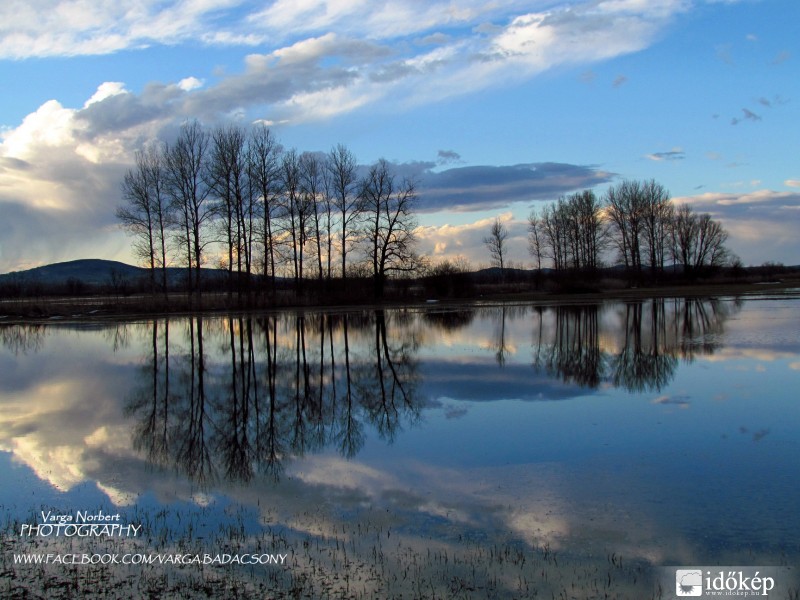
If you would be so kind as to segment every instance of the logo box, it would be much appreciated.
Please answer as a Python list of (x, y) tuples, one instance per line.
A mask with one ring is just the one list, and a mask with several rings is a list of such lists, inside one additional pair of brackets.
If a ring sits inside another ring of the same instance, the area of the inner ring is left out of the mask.
[(703, 594), (703, 572), (699, 569), (680, 569), (676, 571), (675, 579), (676, 595), (679, 597), (701, 597)]

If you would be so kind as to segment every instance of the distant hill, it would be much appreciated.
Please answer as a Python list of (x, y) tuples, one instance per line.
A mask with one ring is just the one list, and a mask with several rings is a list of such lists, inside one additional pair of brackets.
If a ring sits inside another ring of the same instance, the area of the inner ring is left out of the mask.
[[(113, 277), (130, 285), (149, 278), (149, 270), (116, 261), (100, 259), (82, 259), (47, 265), (27, 270), (8, 273), (0, 276), (0, 285), (7, 284), (24, 284), (39, 283), (45, 286), (65, 286), (72, 282), (80, 282), (84, 285), (91, 286), (111, 286)], [(186, 268), (170, 267), (167, 271), (169, 286), (183, 281), (186, 277)], [(225, 272), (217, 269), (203, 269), (204, 277), (209, 275), (213, 277), (224, 276)]]
[(134, 281), (147, 276), (147, 270), (120, 262), (100, 259), (84, 259), (52, 264), (21, 271), (0, 275), (0, 284), (12, 281), (22, 283), (39, 282), (46, 285), (64, 285), (71, 280), (78, 280), (88, 285), (109, 285), (113, 272), (130, 281)]

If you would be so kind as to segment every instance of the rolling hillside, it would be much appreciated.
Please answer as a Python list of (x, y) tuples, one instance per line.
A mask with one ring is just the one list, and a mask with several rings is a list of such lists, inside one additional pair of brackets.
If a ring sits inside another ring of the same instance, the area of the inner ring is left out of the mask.
[[(0, 276), (0, 285), (15, 284), (27, 285), (37, 283), (47, 287), (61, 287), (66, 286), (71, 282), (79, 282), (83, 285), (94, 287), (99, 286), (111, 286), (113, 281), (124, 282), (127, 286), (149, 278), (149, 270), (116, 261), (97, 259), (83, 259), (47, 265), (27, 270), (8, 273)], [(171, 267), (167, 269), (169, 284), (173, 285), (184, 280), (186, 275), (186, 268)], [(217, 269), (203, 269), (204, 276), (215, 277), (224, 276), (225, 272)]]

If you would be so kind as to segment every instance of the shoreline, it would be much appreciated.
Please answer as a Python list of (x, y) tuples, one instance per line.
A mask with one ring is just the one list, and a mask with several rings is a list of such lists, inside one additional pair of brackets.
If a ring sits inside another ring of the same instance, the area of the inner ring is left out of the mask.
[[(653, 298), (691, 298), (715, 296), (735, 296), (752, 297), (775, 293), (783, 297), (800, 297), (800, 279), (792, 279), (782, 281), (762, 282), (682, 284), (600, 289), (586, 292), (534, 291), (484, 293), (469, 297), (419, 298), (395, 298), (380, 302), (375, 301), (335, 303), (289, 303), (281, 305), (248, 307), (226, 304), (231, 299), (224, 293), (210, 293), (203, 296), (204, 307), (176, 306), (174, 310), (164, 305), (164, 297), (141, 296), (111, 297), (103, 296), (8, 299), (0, 301), (0, 325), (78, 323), (133, 320), (198, 315), (272, 314), (290, 311), (337, 312), (404, 308), (417, 309), (425, 308), (456, 309), (468, 307), (515, 305), (595, 304), (604, 302), (641, 300)], [(184, 294), (171, 294), (172, 299), (184, 304), (188, 300)]]

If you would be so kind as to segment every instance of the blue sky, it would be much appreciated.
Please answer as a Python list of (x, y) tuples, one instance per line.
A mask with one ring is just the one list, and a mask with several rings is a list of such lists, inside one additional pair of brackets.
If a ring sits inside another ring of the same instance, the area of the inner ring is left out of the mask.
[(153, 138), (168, 139), (183, 120), (194, 117), (210, 127), (223, 122), (268, 122), (284, 146), (326, 151), (339, 142), (348, 145), (363, 165), (384, 157), (420, 180), (420, 249), (435, 258), (462, 255), (477, 263), (489, 263), (481, 240), (496, 215), (509, 224), (514, 261), (526, 264), (525, 220), (532, 206), (590, 186), (600, 193), (621, 178), (656, 178), (678, 199), (721, 220), (731, 234), (729, 246), (749, 265), (771, 260), (800, 264), (800, 69), (800, 38), (796, 33), (800, 7), (795, 0), (514, 0), (508, 2), (413, 0), (299, 0), (268, 2), (233, 0), (28, 0), (3, 3), (0, 15), (0, 272), (76, 258), (101, 257), (131, 261), (128, 241), (114, 222), (120, 181), (137, 148)]

